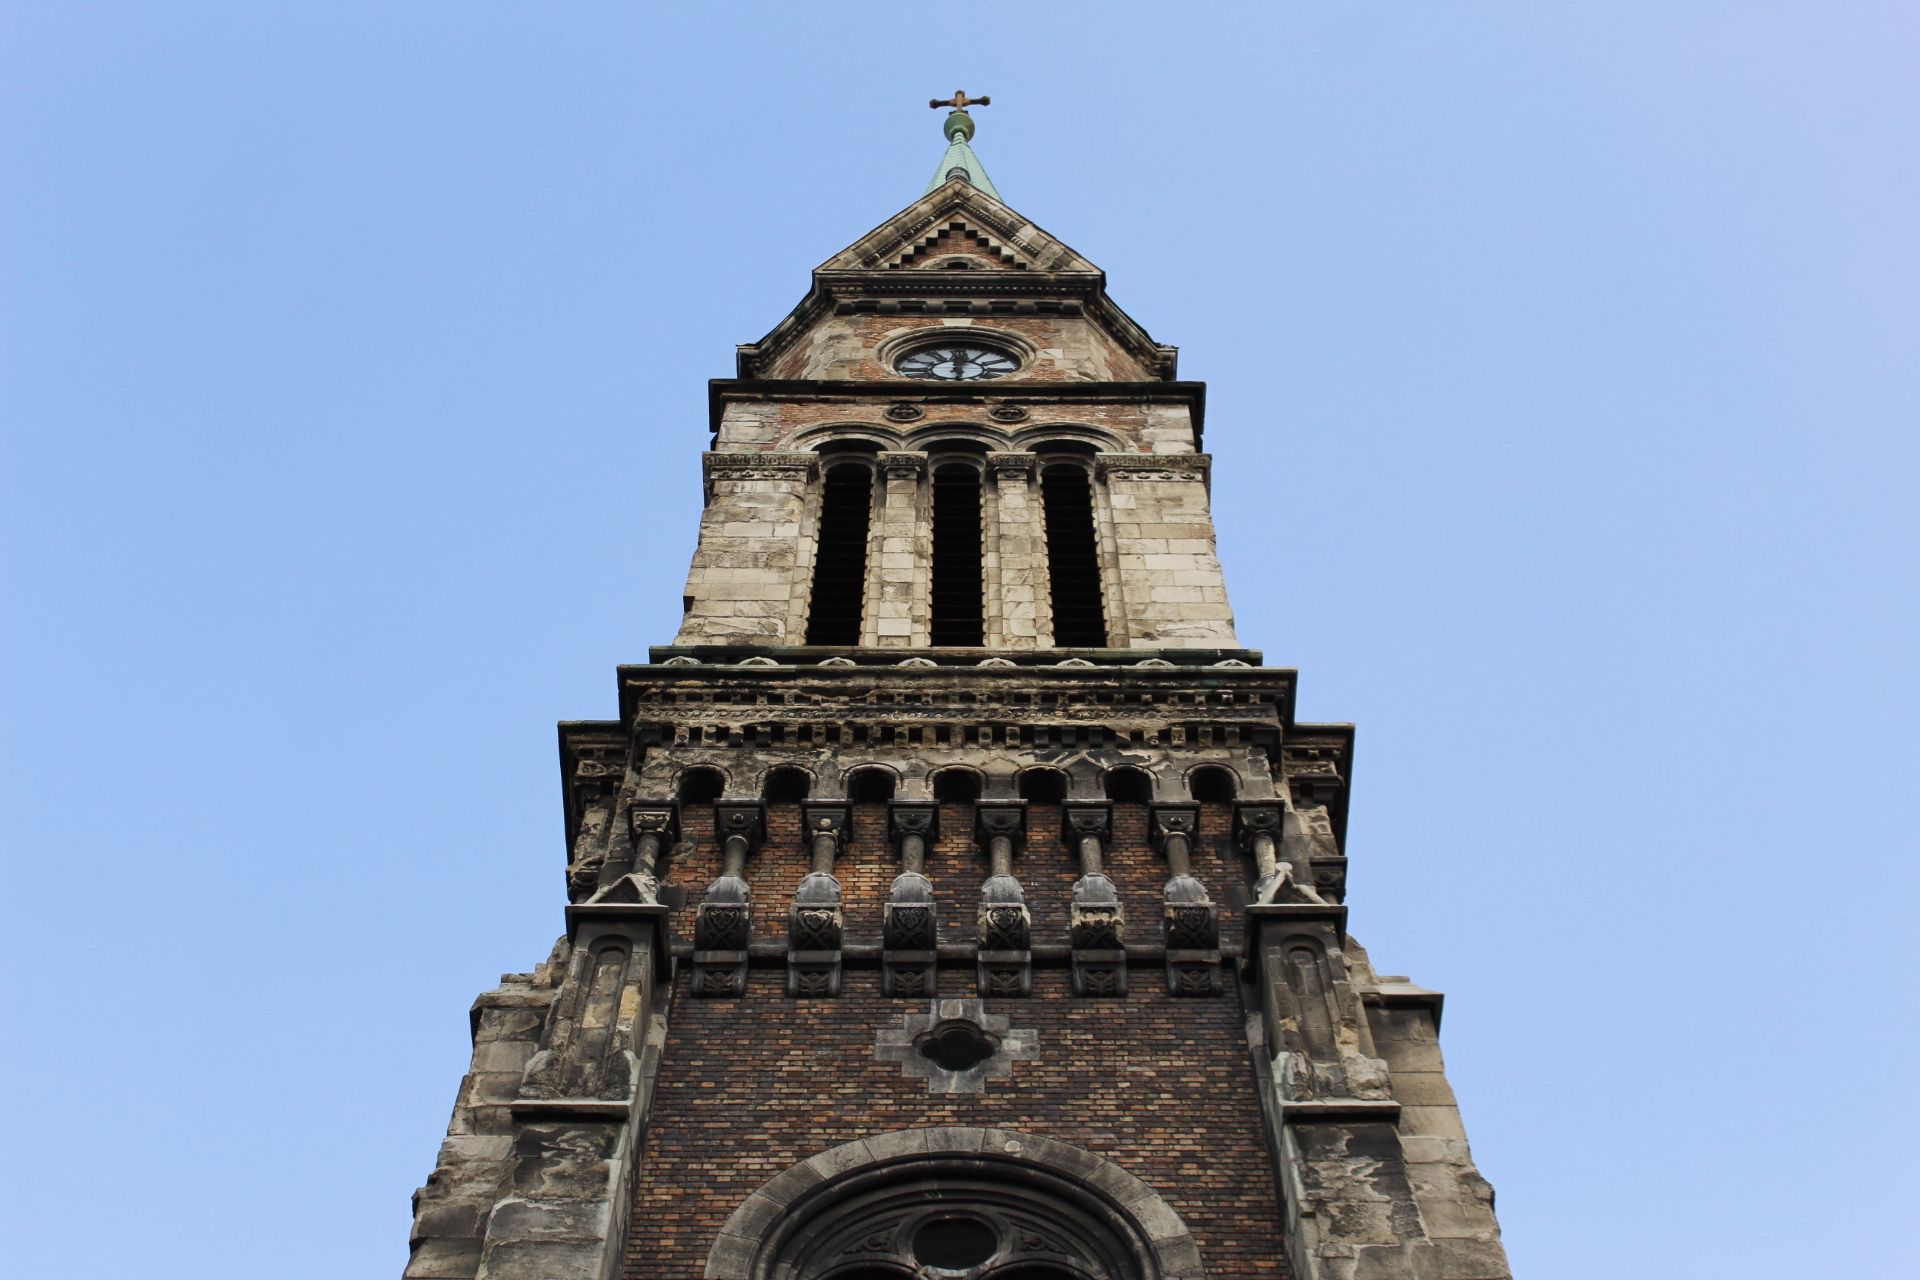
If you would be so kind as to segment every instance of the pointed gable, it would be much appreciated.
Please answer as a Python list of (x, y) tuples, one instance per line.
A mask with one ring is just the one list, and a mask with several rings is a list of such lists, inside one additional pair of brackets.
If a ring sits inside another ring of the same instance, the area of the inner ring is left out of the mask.
[(1176, 350), (1157, 343), (1106, 296), (1104, 273), (1083, 256), (994, 197), (962, 178), (954, 178), (932, 190), (816, 268), (808, 296), (761, 340), (738, 348), (740, 378), (860, 380), (898, 376), (881, 352), (905, 327), (970, 323), (1003, 330), (1032, 351), (1046, 353), (1023, 366), (1023, 379), (1087, 381), (1172, 380), (1176, 375)]
[[(882, 270), (923, 265), (948, 253), (980, 258), (984, 263), (1045, 272), (1098, 274), (1098, 268), (1078, 253), (1007, 206), (965, 181), (954, 179), (933, 190), (820, 266), (821, 273)], [(935, 252), (934, 246), (945, 242), (955, 247)]]

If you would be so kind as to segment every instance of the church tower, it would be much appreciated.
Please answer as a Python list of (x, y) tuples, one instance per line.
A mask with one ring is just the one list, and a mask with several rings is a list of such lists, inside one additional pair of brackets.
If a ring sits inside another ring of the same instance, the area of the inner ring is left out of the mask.
[(1175, 355), (1112, 302), (1101, 270), (1003, 202), (972, 148), (971, 99), (942, 106), (947, 150), (922, 197), (816, 269), (807, 296), (711, 386), (704, 510), (675, 642), (618, 671), (619, 719), (560, 726), (566, 830), (565, 933), (545, 962), (480, 996), (471, 1012), (473, 1055), (436, 1168), (415, 1198), (410, 1280), (1249, 1280), (1506, 1280), (1491, 1189), (1473, 1166), (1438, 1047), (1441, 994), (1376, 970), (1347, 930), (1345, 831), (1353, 729), (1295, 720), (1295, 674), (1240, 646), (1214, 546), (1201, 384), (1178, 379)]

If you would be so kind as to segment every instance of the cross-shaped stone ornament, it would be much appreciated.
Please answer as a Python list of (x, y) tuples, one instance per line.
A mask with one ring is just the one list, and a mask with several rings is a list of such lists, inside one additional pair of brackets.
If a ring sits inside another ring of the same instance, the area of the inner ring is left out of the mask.
[(962, 91), (956, 91), (951, 99), (930, 99), (929, 107), (936, 109), (945, 107), (955, 111), (961, 111), (972, 105), (990, 105), (990, 97), (985, 96), (970, 98)]

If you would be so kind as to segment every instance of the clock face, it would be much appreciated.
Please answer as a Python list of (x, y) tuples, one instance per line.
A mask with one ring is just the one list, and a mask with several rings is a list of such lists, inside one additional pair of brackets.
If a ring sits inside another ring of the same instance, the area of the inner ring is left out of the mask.
[(910, 377), (960, 381), (987, 380), (1005, 376), (1019, 367), (1016, 359), (1004, 350), (968, 343), (955, 343), (921, 347), (901, 358), (896, 365), (897, 372)]

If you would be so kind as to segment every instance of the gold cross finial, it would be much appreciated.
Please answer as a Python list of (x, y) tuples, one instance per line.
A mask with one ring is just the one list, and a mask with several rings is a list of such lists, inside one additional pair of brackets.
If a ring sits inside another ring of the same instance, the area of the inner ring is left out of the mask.
[(951, 99), (935, 99), (930, 101), (929, 106), (936, 109), (943, 107), (956, 111), (961, 111), (971, 105), (990, 105), (990, 98), (986, 96), (974, 98), (969, 98), (964, 91), (956, 91)]

